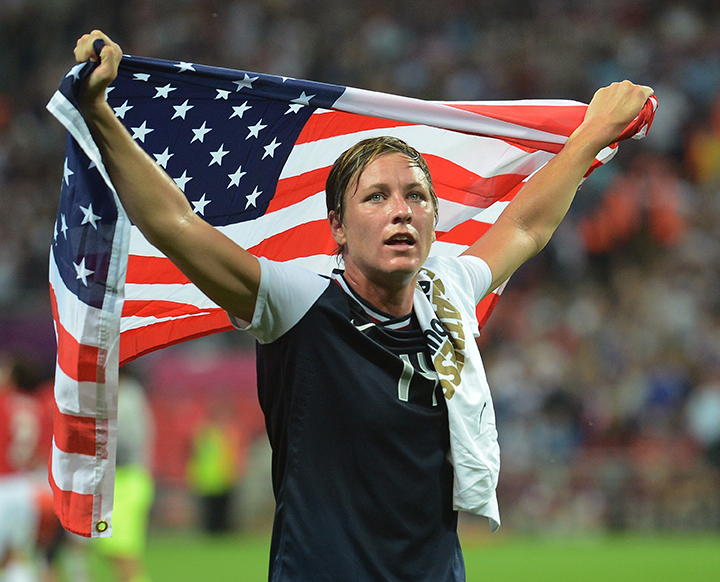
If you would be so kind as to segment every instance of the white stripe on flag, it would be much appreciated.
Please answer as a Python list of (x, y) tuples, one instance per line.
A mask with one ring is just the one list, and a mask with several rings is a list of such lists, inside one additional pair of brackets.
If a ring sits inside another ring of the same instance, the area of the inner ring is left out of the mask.
[(96, 494), (97, 475), (105, 472), (108, 468), (108, 459), (99, 459), (95, 456), (67, 453), (59, 449), (53, 439), (52, 460), (52, 477), (59, 489), (85, 495), (91, 495)]
[(347, 112), (415, 123), (421, 123), (451, 130), (481, 134), (534, 140), (557, 144), (565, 143), (566, 137), (530, 128), (524, 127), (446, 105), (444, 103), (428, 101), (348, 87), (332, 107)]
[[(295, 177), (307, 172), (331, 166), (340, 154), (363, 139), (388, 135), (402, 139), (424, 154), (438, 155), (459, 166), (486, 178), (512, 172), (518, 172), (527, 165), (539, 167), (554, 156), (549, 152), (539, 152), (531, 155), (528, 161), (528, 151), (498, 139), (453, 132), (440, 128), (421, 125), (401, 125), (396, 127), (387, 127), (344, 134), (315, 141), (296, 145), (293, 149), (280, 175), (280, 179)], [(534, 161), (536, 155), (540, 160)]]
[[(61, 413), (76, 416), (96, 417), (98, 412), (97, 397), (97, 389), (98, 383), (90, 382), (78, 382), (66, 375), (59, 366), (56, 366), (55, 374), (54, 393), (56, 402), (58, 409)], [(103, 392), (104, 392), (104, 385), (100, 385)]]
[(439, 199), (439, 219), (437, 229), (442, 232), (446, 232), (467, 220), (473, 219), (485, 223), (494, 223), (505, 208), (510, 203), (506, 201), (499, 201), (492, 204), (487, 208), (478, 208), (447, 200)]
[[(243, 248), (247, 249), (259, 244), (268, 238), (282, 233), (312, 221), (325, 219), (327, 215), (325, 204), (325, 193), (321, 192), (313, 195), (297, 203), (264, 215), (251, 221), (242, 222), (226, 226), (220, 226), (216, 228), (227, 235)], [(148, 242), (135, 226), (133, 225), (130, 240), (130, 255), (154, 257), (165, 257), (162, 253)]]

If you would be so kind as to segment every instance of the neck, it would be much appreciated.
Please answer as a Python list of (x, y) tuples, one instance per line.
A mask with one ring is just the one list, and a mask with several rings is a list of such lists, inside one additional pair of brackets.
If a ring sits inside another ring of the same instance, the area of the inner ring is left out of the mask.
[(394, 285), (390, 285), (376, 282), (364, 276), (360, 276), (351, 269), (345, 269), (345, 279), (354, 292), (375, 308), (394, 317), (403, 317), (412, 311), (415, 285), (417, 274), (407, 281)]

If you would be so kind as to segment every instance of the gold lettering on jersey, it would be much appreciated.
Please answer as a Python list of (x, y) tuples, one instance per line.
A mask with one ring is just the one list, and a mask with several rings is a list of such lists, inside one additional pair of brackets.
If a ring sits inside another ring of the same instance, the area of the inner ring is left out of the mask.
[(440, 380), (444, 395), (448, 400), (452, 398), (456, 388), (460, 385), (461, 373), (465, 363), (465, 344), (466, 340), (462, 324), (461, 312), (445, 297), (445, 288), (443, 283), (436, 274), (426, 269), (422, 269), (432, 282), (428, 295), (437, 318), (431, 322), (432, 330), (426, 331), (426, 340), (431, 350), (433, 364)]

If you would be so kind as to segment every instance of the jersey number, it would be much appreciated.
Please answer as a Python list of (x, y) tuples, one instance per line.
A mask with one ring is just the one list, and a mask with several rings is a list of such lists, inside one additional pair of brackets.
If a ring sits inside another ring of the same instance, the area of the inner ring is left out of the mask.
[[(400, 401), (409, 402), (409, 391), (412, 380), (415, 373), (419, 373), (428, 380), (437, 381), (437, 373), (428, 366), (424, 353), (420, 352), (413, 354), (416, 358), (417, 366), (414, 367), (409, 354), (399, 354), (403, 364), (403, 369), (398, 382), (398, 397)], [(433, 390), (432, 397), (432, 405), (437, 407), (437, 402), (435, 390)]]

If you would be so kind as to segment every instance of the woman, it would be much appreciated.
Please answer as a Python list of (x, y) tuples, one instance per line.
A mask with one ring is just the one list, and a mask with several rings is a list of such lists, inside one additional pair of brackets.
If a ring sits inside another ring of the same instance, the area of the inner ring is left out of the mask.
[[(80, 39), (74, 52), (78, 61), (101, 60), (87, 82), (80, 107), (128, 215), (150, 242), (168, 256), (206, 295), (227, 311), (233, 324), (258, 338), (258, 389), (273, 450), (273, 481), (277, 504), (271, 551), (270, 580), (399, 580), (456, 581), (465, 579), (455, 508), (467, 494), (475, 511), (499, 523), (495, 490), (498, 468), (498, 452), (492, 403), (473, 336), (477, 332), (474, 305), (504, 282), (520, 265), (543, 248), (566, 213), (581, 180), (597, 155), (636, 117), (653, 90), (624, 82), (597, 91), (583, 121), (554, 159), (533, 176), (489, 230), (459, 258), (429, 258), (437, 209), (432, 180), (422, 156), (402, 141), (387, 137), (361, 142), (340, 157), (331, 170), (326, 187), (329, 227), (342, 255), (344, 269), (328, 279), (305, 270), (253, 256), (198, 217), (176, 185), (132, 139), (105, 101), (105, 91), (116, 75), (122, 54), (119, 47), (98, 30)], [(456, 403), (471, 393), (472, 407), (463, 419), (453, 413)], [(92, 48), (97, 38), (106, 42), (99, 56)], [(467, 476), (474, 484), (467, 492), (461, 487)]]

